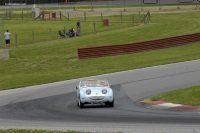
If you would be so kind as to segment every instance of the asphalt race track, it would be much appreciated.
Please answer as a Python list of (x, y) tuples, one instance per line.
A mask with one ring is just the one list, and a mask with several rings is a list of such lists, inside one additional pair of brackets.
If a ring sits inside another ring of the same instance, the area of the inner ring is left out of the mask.
[(88, 107), (81, 109), (76, 106), (76, 86), (80, 80), (79, 79), (29, 87), (5, 91), (0, 91), (0, 128), (6, 129), (9, 128), (20, 128), (41, 129), (64, 130), (96, 131), (104, 131), (115, 132), (119, 131), (128, 132), (146, 132), (151, 133), (160, 132), (164, 133), (165, 132), (187, 133), (200, 132), (200, 116), (198, 112), (172, 112), (153, 110), (147, 109), (140, 105), (140, 101), (145, 98), (159, 93), (200, 84), (200, 60), (196, 60), (187, 62), (153, 67), (104, 75), (87, 78), (107, 78), (113, 86), (115, 100), (115, 104), (114, 108), (99, 106)]

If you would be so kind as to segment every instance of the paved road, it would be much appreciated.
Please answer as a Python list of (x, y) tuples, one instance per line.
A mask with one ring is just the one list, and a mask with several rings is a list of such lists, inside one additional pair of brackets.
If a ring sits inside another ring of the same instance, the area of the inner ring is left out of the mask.
[(152, 133), (159, 132), (165, 133), (166, 132), (187, 133), (200, 132), (200, 115), (196, 112), (174, 112), (160, 111), (147, 109), (140, 105), (140, 101), (145, 98), (159, 93), (195, 85), (200, 85), (200, 60), (187, 62), (147, 68), (122, 72), (92, 77), (90, 78), (107, 78), (113, 85), (115, 100), (115, 108), (107, 108), (99, 106), (80, 109), (76, 106), (75, 97), (75, 88), (78, 83), (79, 79), (29, 87), (5, 91), (0, 92), (0, 128), (28, 128), (62, 130), (103, 131), (144, 132)]

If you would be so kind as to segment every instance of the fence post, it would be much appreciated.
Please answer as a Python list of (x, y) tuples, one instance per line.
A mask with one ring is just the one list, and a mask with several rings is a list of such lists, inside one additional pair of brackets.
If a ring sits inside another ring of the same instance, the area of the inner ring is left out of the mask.
[(126, 11), (125, 6), (126, 3), (125, 0), (124, 1), (124, 11)]
[(148, 20), (149, 18), (148, 23), (151, 22), (151, 15), (149, 11), (148, 14)]
[(108, 24), (108, 30), (110, 30), (110, 21)]
[(22, 21), (23, 19), (23, 10), (22, 12)]
[(133, 26), (134, 28), (134, 16), (132, 16), (132, 20)]
[(84, 12), (84, 19), (86, 22), (86, 12)]
[(67, 12), (67, 17), (69, 21), (69, 12)]
[(107, 12), (109, 9), (108, 5), (109, 6), (108, 2), (107, 1)]
[(93, 11), (93, 5), (91, 1), (91, 11)]
[(32, 40), (33, 44), (35, 40), (34, 34), (34, 31), (32, 31)]
[(179, 0), (177, 0), (177, 9), (180, 9), (179, 4)]
[(142, 21), (140, 11), (139, 14), (139, 21), (141, 24)]
[(121, 21), (120, 19), (121, 23), (121, 30), (122, 28), (122, 12), (120, 12), (120, 17)]
[(67, 35), (66, 27), (64, 27), (63, 32), (64, 35)]
[(103, 22), (103, 13), (101, 11), (101, 19)]
[(18, 46), (18, 41), (17, 34), (15, 34), (15, 42), (17, 48)]
[(11, 15), (12, 17), (11, 11), (9, 11), (10, 18), (9, 18), (11, 21)]
[(60, 20), (62, 20), (62, 12), (60, 11), (59, 10)]
[(159, 7), (159, 11), (163, 10), (162, 9), (160, 5), (160, 0), (158, 0)]
[(94, 21), (94, 33), (96, 33), (96, 23)]
[[(3, 47), (6, 48), (6, 44), (4, 38), (4, 19), (6, 18), (3, 18), (1, 22), (1, 26), (0, 24), (1, 30), (0, 28), (1, 34), (0, 32), (1, 35), (0, 36), (2, 36), (2, 41), (1, 39), (2, 42), (0, 42), (1, 43), (2, 43), (2, 48)], [(1, 45), (0, 44), (0, 46), (1, 46)]]
[(141, 0), (141, 13), (143, 10), (143, 2), (145, 1)]

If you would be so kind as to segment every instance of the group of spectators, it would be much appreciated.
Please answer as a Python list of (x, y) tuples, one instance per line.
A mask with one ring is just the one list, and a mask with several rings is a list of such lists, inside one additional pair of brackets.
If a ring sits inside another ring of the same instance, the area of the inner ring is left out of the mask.
[(76, 30), (73, 28), (69, 29), (67, 33), (65, 29), (64, 29), (62, 34), (61, 30), (58, 31), (59, 37), (60, 38), (72, 37), (79, 36), (81, 31), (81, 28), (79, 20), (76, 25), (77, 26), (77, 30)]
[[(63, 38), (70, 37), (79, 36), (81, 31), (81, 28), (79, 20), (76, 25), (77, 25), (77, 31), (73, 28), (69, 29), (69, 30), (67, 33), (65, 29), (64, 29), (62, 34), (61, 30), (58, 31), (59, 37), (59, 38)], [(4, 32), (5, 44), (10, 44), (10, 40), (11, 32), (10, 34), (9, 30), (6, 30), (5, 34)]]

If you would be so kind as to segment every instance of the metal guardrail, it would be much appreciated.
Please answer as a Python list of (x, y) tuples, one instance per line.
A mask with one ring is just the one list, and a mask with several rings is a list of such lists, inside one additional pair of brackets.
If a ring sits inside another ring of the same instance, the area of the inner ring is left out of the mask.
[(99, 57), (110, 56), (124, 54), (135, 53), (147, 51), (160, 49), (184, 45), (196, 42), (200, 42), (200, 33), (194, 33), (196, 34), (192, 34), (186, 35), (178, 36), (166, 38), (155, 40), (148, 41), (135, 43), (129, 44), (114, 45), (106, 46), (95, 47), (83, 48), (78, 48), (78, 57), (79, 59), (83, 59)]

